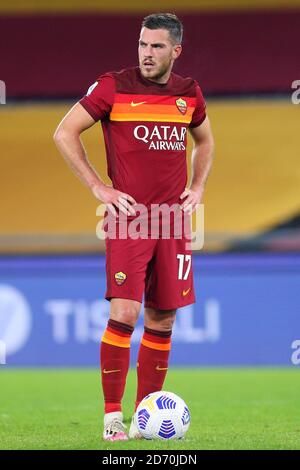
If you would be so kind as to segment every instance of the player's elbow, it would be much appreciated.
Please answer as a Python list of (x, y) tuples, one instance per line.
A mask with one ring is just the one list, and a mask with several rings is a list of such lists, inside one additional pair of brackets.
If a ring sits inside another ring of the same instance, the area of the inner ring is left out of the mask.
[(209, 155), (209, 156), (212, 160), (214, 155), (215, 149), (215, 144), (214, 139), (212, 133), (208, 133), (206, 136), (206, 137), (202, 143), (202, 146), (205, 147), (207, 155)]
[(54, 140), (56, 144), (57, 143), (63, 138), (63, 129), (62, 131), (60, 124), (55, 131), (53, 137)]
[(213, 136), (211, 136), (209, 143), (209, 147), (210, 151), (211, 159), (213, 159), (215, 154), (215, 144)]
[(61, 132), (59, 126), (58, 127), (55, 131), (53, 135), (53, 139), (56, 144), (61, 140)]
[(210, 136), (207, 138), (202, 140), (202, 141), (195, 145), (196, 149), (199, 149), (199, 151), (201, 154), (206, 156), (208, 160), (209, 159), (212, 160), (214, 156), (215, 150), (215, 146), (214, 141), (212, 136)]
[(61, 143), (62, 143), (68, 140), (69, 134), (65, 128), (60, 124), (55, 131), (53, 137), (54, 141), (58, 147)]

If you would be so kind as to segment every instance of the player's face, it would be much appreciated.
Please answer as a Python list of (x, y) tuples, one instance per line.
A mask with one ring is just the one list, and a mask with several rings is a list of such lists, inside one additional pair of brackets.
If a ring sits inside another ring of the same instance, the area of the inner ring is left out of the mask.
[(174, 60), (181, 54), (181, 45), (173, 43), (167, 30), (163, 29), (150, 30), (150, 29), (144, 27), (141, 31), (139, 42), (138, 55), (139, 53), (139, 64), (142, 75), (148, 79), (159, 83), (163, 83), (167, 81), (171, 72)]

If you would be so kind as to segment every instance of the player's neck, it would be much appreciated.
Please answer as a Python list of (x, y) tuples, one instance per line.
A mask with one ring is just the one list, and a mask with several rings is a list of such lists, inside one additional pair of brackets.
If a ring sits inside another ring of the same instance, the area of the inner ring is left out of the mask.
[[(163, 75), (162, 77), (156, 78), (150, 79), (152, 78), (147, 79), (153, 82), (158, 84), (165, 85), (168, 83), (171, 73), (171, 69), (170, 71)], [(145, 76), (144, 78), (146, 78)]]
[(155, 84), (162, 85), (167, 85), (169, 81), (171, 74), (172, 70), (170, 70), (167, 72), (162, 76), (158, 78), (150, 78), (143, 75), (140, 68), (139, 67), (139, 72), (141, 77), (147, 81)]

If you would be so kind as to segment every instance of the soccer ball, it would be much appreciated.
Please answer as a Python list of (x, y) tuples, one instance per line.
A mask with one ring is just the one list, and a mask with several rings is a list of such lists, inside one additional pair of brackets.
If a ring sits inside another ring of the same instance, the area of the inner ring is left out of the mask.
[(136, 424), (141, 435), (146, 439), (159, 439), (163, 440), (172, 439), (179, 439), (183, 438), (189, 427), (190, 421), (190, 415), (188, 407), (182, 399), (174, 393), (161, 391), (148, 394), (140, 403), (136, 411), (135, 418)]

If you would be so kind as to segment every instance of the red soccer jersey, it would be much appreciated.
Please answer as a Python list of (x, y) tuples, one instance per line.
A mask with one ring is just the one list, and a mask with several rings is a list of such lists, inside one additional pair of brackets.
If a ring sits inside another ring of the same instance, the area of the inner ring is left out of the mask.
[(79, 102), (96, 121), (101, 120), (107, 154), (108, 174), (115, 188), (131, 195), (136, 201), (150, 207), (150, 204), (172, 204), (181, 202), (179, 197), (186, 187), (187, 179), (186, 149), (187, 143), (187, 129), (201, 125), (205, 117), (205, 103), (199, 86), (195, 80), (172, 73), (166, 85), (155, 83), (143, 77), (138, 66), (117, 72), (112, 72), (101, 75)]

